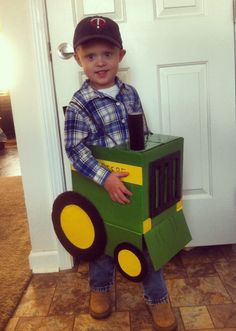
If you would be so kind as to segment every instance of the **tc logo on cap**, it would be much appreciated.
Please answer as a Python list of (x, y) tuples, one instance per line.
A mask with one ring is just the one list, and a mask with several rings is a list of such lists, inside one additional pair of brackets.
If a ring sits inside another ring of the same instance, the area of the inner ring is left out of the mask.
[(106, 24), (106, 20), (100, 17), (94, 17), (96, 18), (92, 18), (90, 21), (90, 24), (94, 27), (98, 29), (102, 29)]

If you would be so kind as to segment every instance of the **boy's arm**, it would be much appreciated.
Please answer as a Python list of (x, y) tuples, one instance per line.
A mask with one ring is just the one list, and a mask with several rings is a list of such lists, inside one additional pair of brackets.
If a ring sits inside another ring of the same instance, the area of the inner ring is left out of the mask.
[(102, 185), (111, 172), (97, 161), (93, 156), (90, 150), (84, 143), (89, 133), (89, 129), (87, 124), (86, 119), (82, 112), (79, 112), (72, 107), (68, 107), (66, 111), (65, 118), (64, 136), (65, 148), (68, 157), (70, 161), (73, 165), (76, 170), (83, 175), (93, 180), (98, 184)]
[(129, 174), (125, 172), (121, 173), (117, 172), (112, 172), (106, 168), (95, 159), (92, 154), (90, 150), (84, 143), (84, 141), (88, 135), (89, 131), (86, 121), (82, 113), (79, 113), (72, 108), (68, 107), (66, 112), (65, 119), (65, 128), (64, 132), (65, 138), (65, 147), (67, 155), (76, 170), (83, 175), (90, 178), (100, 185), (103, 185), (109, 194), (111, 199), (122, 204), (125, 204), (129, 202), (128, 196), (129, 198), (132, 194), (121, 181), (121, 178)]

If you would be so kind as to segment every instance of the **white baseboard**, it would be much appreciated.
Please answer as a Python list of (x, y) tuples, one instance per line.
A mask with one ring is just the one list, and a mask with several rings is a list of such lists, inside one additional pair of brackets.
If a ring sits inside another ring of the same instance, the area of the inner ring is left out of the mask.
[(59, 270), (59, 259), (58, 252), (56, 251), (33, 252), (31, 251), (29, 258), (30, 267), (33, 273), (43, 273), (58, 272)]

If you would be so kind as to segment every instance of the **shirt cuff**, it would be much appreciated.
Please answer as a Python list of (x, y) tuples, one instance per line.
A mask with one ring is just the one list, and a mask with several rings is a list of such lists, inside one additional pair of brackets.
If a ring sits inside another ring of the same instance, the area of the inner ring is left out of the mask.
[(103, 186), (105, 181), (107, 178), (111, 173), (111, 171), (106, 169), (103, 167), (99, 167), (99, 168), (96, 172), (95, 176), (93, 178), (94, 181), (100, 185), (102, 185)]

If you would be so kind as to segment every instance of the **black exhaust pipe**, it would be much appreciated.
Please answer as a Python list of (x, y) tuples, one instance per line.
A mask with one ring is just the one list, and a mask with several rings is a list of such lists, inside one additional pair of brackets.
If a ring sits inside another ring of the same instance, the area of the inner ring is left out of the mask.
[(139, 113), (132, 113), (128, 114), (128, 126), (130, 138), (129, 141), (129, 146), (131, 150), (139, 151), (144, 149), (144, 124), (143, 113), (141, 112), (137, 112)]

